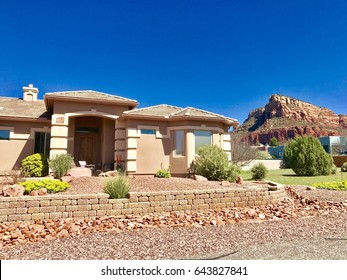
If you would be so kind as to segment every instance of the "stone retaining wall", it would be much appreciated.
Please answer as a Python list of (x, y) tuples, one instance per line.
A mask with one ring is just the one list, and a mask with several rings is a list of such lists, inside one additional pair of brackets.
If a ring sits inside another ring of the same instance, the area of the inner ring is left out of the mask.
[(149, 213), (164, 213), (175, 211), (219, 210), (235, 207), (257, 206), (264, 205), (271, 203), (276, 203), (283, 199), (286, 195), (285, 191), (283, 187), (278, 187), (277, 190), (270, 191), (268, 187), (251, 187), (247, 188), (239, 188), (204, 190), (176, 191), (148, 192), (132, 192), (128, 199), (109, 199), (107, 194), (60, 195), (59, 194), (42, 196), (4, 197), (0, 198), (0, 222), (7, 221), (30, 220), (65, 218), (82, 218), (107, 215), (118, 216), (129, 214), (139, 215)]

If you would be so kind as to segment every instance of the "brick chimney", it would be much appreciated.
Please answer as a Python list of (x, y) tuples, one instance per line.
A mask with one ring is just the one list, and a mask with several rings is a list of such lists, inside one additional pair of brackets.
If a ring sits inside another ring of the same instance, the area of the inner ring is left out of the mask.
[(38, 88), (33, 87), (33, 84), (29, 84), (27, 87), (23, 87), (23, 100), (28, 101), (37, 101), (38, 92), (39, 92)]

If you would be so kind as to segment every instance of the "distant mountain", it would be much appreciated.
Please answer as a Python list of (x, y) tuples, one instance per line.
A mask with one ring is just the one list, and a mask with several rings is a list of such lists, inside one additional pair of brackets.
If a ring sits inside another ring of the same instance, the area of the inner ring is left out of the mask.
[(268, 143), (271, 138), (275, 137), (282, 143), (297, 136), (331, 136), (338, 135), (347, 136), (347, 115), (338, 115), (332, 111), (326, 108), (316, 106), (307, 102), (301, 101), (294, 98), (276, 94), (269, 97), (269, 102), (262, 108), (256, 109), (250, 112), (248, 117), (242, 125), (232, 132), (232, 138), (237, 141), (247, 142), (251, 144), (256, 144), (260, 143), (264, 144)]

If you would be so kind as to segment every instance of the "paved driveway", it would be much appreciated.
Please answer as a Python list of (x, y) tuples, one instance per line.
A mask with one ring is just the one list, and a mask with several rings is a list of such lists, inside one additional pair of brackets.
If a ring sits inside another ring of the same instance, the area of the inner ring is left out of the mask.
[(256, 245), (233, 251), (229, 253), (224, 253), (220, 255), (207, 256), (206, 259), (237, 260), (257, 260), (255, 259), (264, 260), (347, 260), (347, 232), (346, 234), (332, 237), (322, 238), (316, 238), (304, 239), (287, 242), (271, 243), (260, 245)]

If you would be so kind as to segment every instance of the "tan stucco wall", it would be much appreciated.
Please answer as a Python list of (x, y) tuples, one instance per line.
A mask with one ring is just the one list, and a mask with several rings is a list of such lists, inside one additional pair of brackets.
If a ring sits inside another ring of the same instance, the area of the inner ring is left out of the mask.
[(138, 140), (137, 145), (137, 168), (136, 173), (144, 173), (153, 174), (158, 170), (162, 168), (169, 168), (169, 158), (171, 150), (170, 143), (170, 139), (159, 139), (154, 136), (156, 135), (148, 135), (142, 134)]
[(33, 154), (34, 150), (34, 135), (35, 131), (41, 131), (49, 129), (49, 124), (45, 123), (6, 121), (0, 121), (0, 129), (8, 129), (11, 131), (10, 136), (10, 140), (0, 140), (0, 171), (10, 170), (17, 167), (19, 168), (21, 164), (22, 159), (29, 155)]

